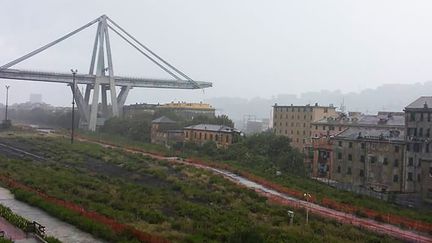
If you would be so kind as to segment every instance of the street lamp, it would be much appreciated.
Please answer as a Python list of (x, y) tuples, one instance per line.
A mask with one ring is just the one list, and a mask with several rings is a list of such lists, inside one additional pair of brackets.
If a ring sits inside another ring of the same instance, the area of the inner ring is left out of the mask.
[(72, 102), (72, 113), (71, 130), (71, 144), (73, 144), (74, 140), (74, 119), (75, 101), (75, 97), (76, 81), (75, 81), (77, 70), (71, 69), (71, 70), (73, 77), (73, 82), (72, 95), (73, 93)]
[(6, 87), (6, 101), (5, 116), (5, 123), (7, 123), (8, 119), (8, 91), (10, 87), (9, 85), (4, 86)]
[(308, 193), (304, 193), (304, 195), (303, 195), (307, 202), (306, 211), (306, 224), (308, 224), (309, 214), (309, 200), (311, 197), (312, 196)]

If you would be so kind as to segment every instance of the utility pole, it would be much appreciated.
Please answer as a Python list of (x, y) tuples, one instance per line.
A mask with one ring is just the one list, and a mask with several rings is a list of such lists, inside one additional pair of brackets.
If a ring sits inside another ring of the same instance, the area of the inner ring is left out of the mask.
[(306, 224), (308, 224), (309, 214), (309, 200), (311, 197), (312, 196), (308, 193), (304, 193), (304, 196), (307, 202), (306, 211)]
[(75, 106), (75, 99), (76, 83), (76, 79), (75, 81), (77, 70), (71, 69), (71, 70), (73, 77), (73, 84), (72, 95), (73, 93), (72, 102), (72, 110), (71, 133), (71, 144), (73, 144), (74, 140), (74, 124), (75, 118), (74, 120)]
[(9, 85), (4, 86), (6, 87), (6, 101), (5, 116), (5, 123), (7, 123), (8, 119), (8, 91), (10, 87)]

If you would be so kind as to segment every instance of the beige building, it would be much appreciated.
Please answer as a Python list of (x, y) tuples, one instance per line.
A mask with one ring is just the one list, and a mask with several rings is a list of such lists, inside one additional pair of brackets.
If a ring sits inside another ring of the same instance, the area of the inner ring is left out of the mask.
[(292, 141), (292, 145), (302, 151), (306, 145), (311, 143), (312, 131), (312, 123), (321, 119), (331, 117), (337, 117), (338, 115), (334, 106), (319, 106), (317, 103), (313, 106), (309, 105), (303, 106), (280, 106), (276, 104), (273, 107), (273, 129), (275, 134), (289, 137)]

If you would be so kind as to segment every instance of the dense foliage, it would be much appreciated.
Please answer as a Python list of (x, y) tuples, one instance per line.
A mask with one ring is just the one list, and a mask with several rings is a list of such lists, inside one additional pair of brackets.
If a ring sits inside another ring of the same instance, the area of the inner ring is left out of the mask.
[[(290, 226), (287, 211), (293, 209), (267, 203), (266, 199), (251, 190), (244, 189), (210, 172), (187, 166), (152, 159), (139, 154), (128, 153), (114, 149), (104, 148), (94, 144), (77, 143), (70, 147), (67, 140), (61, 139), (27, 138), (7, 138), (8, 143), (18, 145), (22, 148), (45, 157), (48, 161), (29, 161), (0, 157), (0, 168), (2, 173), (6, 173), (13, 178), (53, 196), (73, 202), (146, 232), (157, 233), (173, 241), (194, 242), (279, 242), (295, 241), (300, 242), (386, 242), (393, 241), (352, 227), (312, 216), (309, 225), (304, 225), (304, 211), (296, 211), (294, 225)], [(62, 218), (68, 218), (73, 216), (62, 217), (65, 212), (56, 209), (52, 211), (30, 196), (25, 196), (36, 202), (35, 204)], [(89, 231), (74, 219), (73, 223)], [(108, 235), (114, 240), (116, 236)]]
[(195, 155), (202, 156), (206, 156), (214, 160), (221, 161), (235, 161), (246, 166), (266, 168), (271, 170), (284, 172), (299, 176), (303, 176), (305, 174), (305, 170), (303, 160), (303, 154), (291, 146), (289, 138), (282, 136), (277, 136), (270, 132), (252, 135), (241, 139), (236, 143), (226, 148), (218, 148), (214, 142), (209, 142), (202, 145), (203, 146), (192, 144), (185, 144), (182, 150), (185, 156)]

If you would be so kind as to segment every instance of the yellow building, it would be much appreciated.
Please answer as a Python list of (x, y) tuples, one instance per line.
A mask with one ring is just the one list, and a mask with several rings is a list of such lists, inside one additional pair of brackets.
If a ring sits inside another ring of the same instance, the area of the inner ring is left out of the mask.
[(309, 105), (303, 106), (280, 106), (276, 104), (273, 107), (273, 129), (276, 135), (281, 135), (289, 137), (292, 141), (292, 145), (302, 151), (306, 145), (311, 144), (312, 130), (311, 123), (324, 118), (333, 117), (337, 117), (338, 115), (334, 106), (319, 106), (317, 103), (313, 106)]
[(204, 124), (200, 124), (196, 125), (189, 126), (184, 128), (184, 142), (193, 142), (199, 144), (203, 144), (208, 141), (214, 141), (218, 147), (227, 147), (235, 141), (235, 136), (240, 133), (235, 129), (227, 126), (220, 125)]
[(213, 108), (210, 104), (202, 103), (203, 102), (198, 103), (174, 102), (170, 102), (172, 103), (162, 104), (157, 106), (157, 109), (162, 110), (170, 110), (188, 119), (192, 119), (195, 117), (199, 116), (214, 117), (215, 115), (215, 108)]

